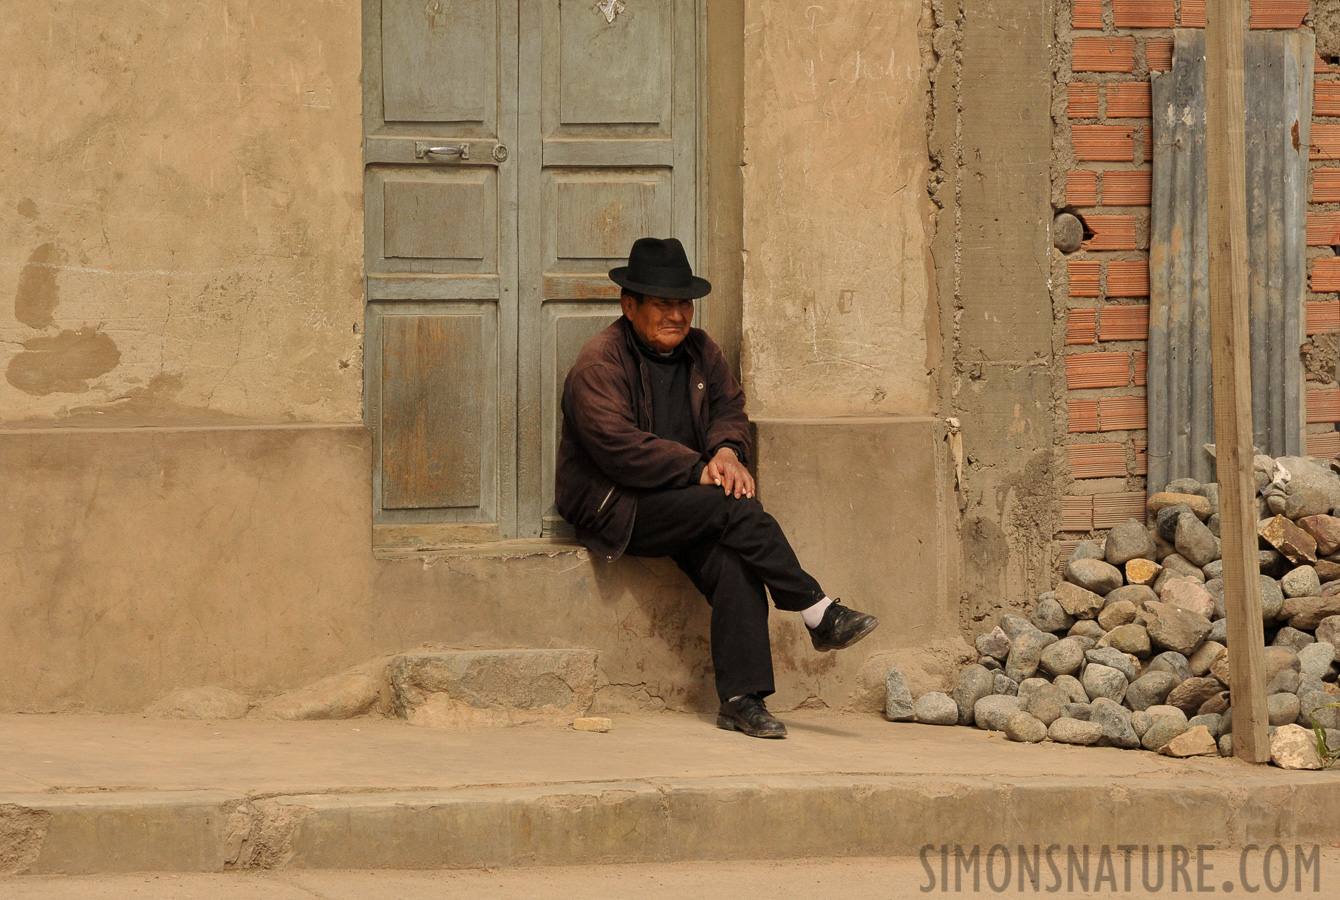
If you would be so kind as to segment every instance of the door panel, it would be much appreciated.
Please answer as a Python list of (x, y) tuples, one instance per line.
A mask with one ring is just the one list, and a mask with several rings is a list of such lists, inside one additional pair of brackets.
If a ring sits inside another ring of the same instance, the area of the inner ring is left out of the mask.
[(583, 341), (618, 316), (618, 288), (606, 277), (609, 269), (627, 263), (623, 255), (638, 236), (678, 237), (693, 261), (696, 249), (696, 8), (693, 0), (630, 3), (610, 23), (592, 3), (575, 0), (523, 0), (522, 59), (539, 59), (539, 66), (520, 72), (520, 95), (523, 112), (521, 123), (520, 194), (541, 201), (520, 208), (519, 282), (519, 392), (529, 400), (518, 422), (519, 525), (523, 536), (558, 533), (559, 521), (553, 506), (553, 469), (562, 382)]
[(589, 272), (594, 261), (598, 270), (606, 261), (619, 259), (639, 236), (668, 234), (672, 227), (673, 190), (671, 169), (641, 170), (610, 168), (591, 170), (566, 168), (545, 170), (545, 203), (551, 217), (546, 224), (546, 272)]
[(365, 268), (367, 284), (367, 421), (374, 431), (374, 531), (379, 545), (432, 547), (463, 540), (496, 540), (515, 528), (516, 174), (509, 150), (516, 137), (517, 0), (365, 0)]
[[(562, 0), (558, 5), (558, 29), (549, 32), (560, 52), (549, 55), (547, 77), (557, 89), (558, 122), (564, 125), (597, 124), (658, 124), (670, 120), (672, 93), (667, 89), (671, 82), (675, 43), (673, 2), (630, 3), (611, 23), (586, 0)], [(554, 5), (549, 6), (551, 22)]]
[(380, 13), (383, 33), (382, 76), (384, 87), (383, 111), (386, 122), (443, 123), (471, 123), (481, 131), (496, 133), (498, 85), (499, 13), (496, 0), (382, 0)]
[(482, 314), (400, 315), (386, 317), (382, 324), (382, 504), (385, 509), (426, 508), (475, 508), (487, 505), (482, 486), (489, 480), (484, 470), (493, 456), (495, 409), (489, 408), (486, 385), (494, 380), (479, 377), (489, 368), (490, 345), (497, 342)]
[(384, 255), (389, 258), (440, 260), (446, 262), (463, 262), (490, 272), (496, 272), (497, 219), (496, 180), (493, 173), (460, 173), (466, 177), (455, 180), (387, 180), (384, 185)]

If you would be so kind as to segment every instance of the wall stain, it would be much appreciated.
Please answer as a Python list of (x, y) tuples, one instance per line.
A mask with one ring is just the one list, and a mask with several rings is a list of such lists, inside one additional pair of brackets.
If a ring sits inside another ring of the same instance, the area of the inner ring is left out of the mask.
[(62, 330), (58, 335), (34, 337), (24, 343), (24, 349), (9, 362), (5, 377), (11, 385), (31, 395), (42, 396), (54, 393), (81, 393), (89, 390), (88, 381), (107, 373), (119, 364), (121, 353), (110, 337), (95, 327)]
[(29, 198), (24, 198), (17, 203), (17, 212), (22, 216), (29, 219), (34, 219), (38, 217), (38, 210), (34, 201)]
[(56, 267), (66, 262), (65, 252), (52, 243), (45, 243), (33, 250), (20, 274), (14, 304), (15, 317), (22, 323), (36, 329), (44, 328), (54, 324), (54, 312), (59, 303), (59, 289), (56, 279)]

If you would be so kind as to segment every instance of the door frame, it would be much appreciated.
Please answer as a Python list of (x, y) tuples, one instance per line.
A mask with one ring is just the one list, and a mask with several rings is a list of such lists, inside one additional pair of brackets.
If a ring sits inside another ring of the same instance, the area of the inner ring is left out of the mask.
[[(741, 377), (743, 250), (744, 0), (696, 0), (697, 79), (695, 223), (699, 273), (713, 282), (713, 293), (699, 302), (697, 321), (721, 346), (736, 375)], [(374, 523), (372, 533), (373, 547), (394, 550), (440, 550), (500, 542), (467, 523)], [(380, 17), (382, 0), (361, 0), (363, 114), (363, 163), (366, 183), (367, 165), (381, 161), (369, 158), (368, 123), (382, 120), (375, 103), (381, 81)], [(364, 234), (364, 425), (374, 432), (373, 446), (378, 449), (377, 429), (380, 351), (369, 343), (379, 335), (380, 310), (370, 292), (368, 234)], [(515, 494), (518, 475), (515, 465), (497, 466), (498, 496), (514, 495), (512, 518), (520, 504)], [(510, 383), (515, 396), (519, 360), (499, 347), (499, 359), (505, 367), (499, 393)], [(499, 416), (510, 416), (515, 441), (518, 399), (499, 396)], [(504, 544), (521, 523), (503, 520), (499, 536)], [(374, 512), (380, 465), (374, 448), (372, 485)], [(503, 341), (503, 328), (517, 329), (512, 315), (499, 320), (499, 341)], [(570, 539), (554, 539), (547, 543), (571, 543)], [(509, 492), (503, 479), (513, 482)]]

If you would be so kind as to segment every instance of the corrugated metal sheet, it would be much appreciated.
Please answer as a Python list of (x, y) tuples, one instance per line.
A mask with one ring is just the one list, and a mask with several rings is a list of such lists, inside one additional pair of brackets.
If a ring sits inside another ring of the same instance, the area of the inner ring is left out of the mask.
[[(1202, 446), (1213, 441), (1208, 282), (1208, 212), (1205, 138), (1204, 35), (1200, 30), (1178, 29), (1172, 71), (1152, 75), (1153, 119), (1153, 178), (1151, 202), (1148, 403), (1149, 414), (1148, 485), (1152, 493), (1178, 477), (1214, 480), (1213, 462)], [(1302, 343), (1305, 286), (1306, 168), (1312, 93), (1313, 37), (1297, 33), (1252, 33), (1246, 38), (1247, 172), (1254, 420), (1256, 446), (1275, 456), (1302, 453), (1303, 416), (1300, 403), (1303, 373), (1297, 347)]]
[(1307, 161), (1312, 113), (1314, 36), (1293, 31), (1250, 34), (1245, 45), (1248, 228), (1254, 442), (1272, 456), (1305, 453), (1302, 400), (1304, 376), (1299, 349), (1304, 340), (1306, 273)]

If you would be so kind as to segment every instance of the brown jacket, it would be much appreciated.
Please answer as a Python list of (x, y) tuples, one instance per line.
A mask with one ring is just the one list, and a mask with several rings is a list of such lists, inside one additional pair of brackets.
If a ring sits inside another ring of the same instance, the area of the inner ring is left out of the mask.
[(586, 343), (566, 378), (562, 396), (562, 430), (556, 469), (556, 505), (559, 513), (576, 528), (581, 541), (609, 562), (622, 554), (631, 536), (638, 494), (644, 491), (683, 488), (696, 484), (704, 462), (723, 445), (734, 447), (744, 463), (750, 437), (744, 394), (718, 346), (704, 331), (692, 327), (683, 344), (691, 360), (690, 401), (699, 443), (707, 451), (701, 454), (682, 444), (656, 437), (652, 431), (651, 393), (645, 365), (628, 320), (623, 316)]

